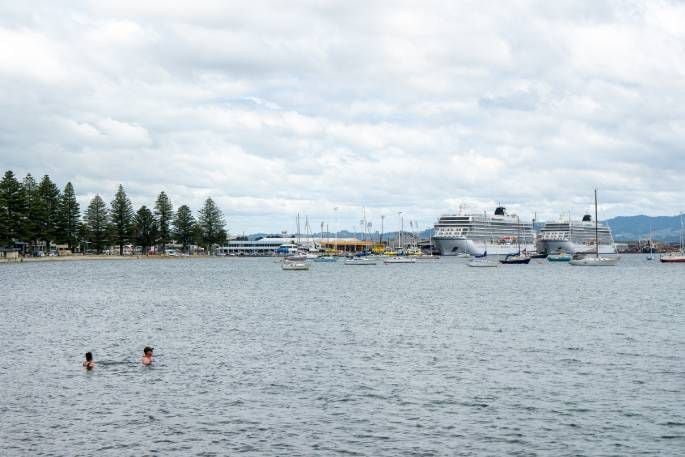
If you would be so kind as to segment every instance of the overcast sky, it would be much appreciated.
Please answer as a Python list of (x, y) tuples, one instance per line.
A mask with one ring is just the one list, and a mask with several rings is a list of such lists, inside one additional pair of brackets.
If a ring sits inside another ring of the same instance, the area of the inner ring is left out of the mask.
[(342, 229), (358, 224), (364, 207), (376, 230), (384, 213), (386, 229), (397, 229), (397, 212), (427, 228), (441, 214), (457, 210), (462, 203), (475, 211), (492, 211), (498, 201), (522, 216), (549, 219), (571, 211), (578, 216), (592, 207), (592, 188), (599, 187), (601, 218), (632, 214), (671, 215), (685, 208), (685, 5), (681, 2), (589, 1), (299, 2), (220, 1), (0, 1), (0, 169), (37, 175), (47, 173), (61, 186), (72, 180), (83, 205), (97, 192), (109, 202), (121, 182), (136, 206), (152, 203), (159, 191), (166, 190), (175, 206), (185, 203), (196, 209), (211, 195), (224, 210), (231, 233), (293, 230), (296, 213), (307, 214), (315, 230), (323, 220), (335, 225), (334, 206)]

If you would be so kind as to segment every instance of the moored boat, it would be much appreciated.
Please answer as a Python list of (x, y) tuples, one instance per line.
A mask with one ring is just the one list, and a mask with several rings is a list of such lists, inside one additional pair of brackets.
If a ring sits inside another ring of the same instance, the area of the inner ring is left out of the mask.
[(503, 259), (499, 261), (500, 263), (505, 264), (509, 264), (513, 265), (518, 264), (528, 264), (532, 258), (522, 254), (517, 254), (515, 255), (508, 255)]
[(547, 256), (547, 260), (550, 262), (568, 262), (572, 259), (571, 255), (565, 253), (565, 252), (562, 251), (557, 254), (551, 254)]
[(589, 256), (585, 256), (580, 258), (574, 258), (569, 261), (570, 264), (576, 266), (615, 266), (620, 258), (619, 256), (611, 257)]
[(355, 257), (350, 259), (346, 259), (344, 262), (345, 265), (376, 265), (376, 260), (372, 258), (366, 257)]
[(664, 263), (685, 263), (685, 253), (681, 252), (674, 252), (676, 253), (665, 254), (660, 257), (660, 261)]
[(660, 256), (660, 261), (663, 263), (685, 263), (685, 249), (684, 245), (685, 241), (685, 226), (683, 220), (683, 212), (680, 215), (681, 230), (680, 235), (680, 247), (679, 251), (670, 253)]
[(384, 264), (405, 264), (416, 263), (416, 259), (412, 257), (400, 256), (396, 256), (384, 259)]
[(595, 228), (595, 244), (594, 242), (595, 253), (594, 257), (590, 255), (583, 255), (575, 256), (569, 261), (570, 265), (577, 266), (615, 266), (620, 258), (619, 256), (606, 257), (600, 256), (600, 250), (599, 231), (597, 219), (597, 215), (598, 211), (597, 206), (597, 188), (594, 192), (595, 208), (595, 218), (594, 222)]
[(308, 264), (304, 262), (290, 261), (286, 261), (282, 263), (282, 269), (285, 270), (295, 271), (296, 270), (306, 270), (310, 269)]

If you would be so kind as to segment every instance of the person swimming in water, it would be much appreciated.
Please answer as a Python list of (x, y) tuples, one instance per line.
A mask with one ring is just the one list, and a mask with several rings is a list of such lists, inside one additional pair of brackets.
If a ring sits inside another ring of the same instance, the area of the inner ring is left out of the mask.
[(92, 370), (95, 366), (95, 362), (93, 360), (92, 352), (86, 352), (85, 355), (85, 360), (82, 365), (88, 370)]
[(153, 348), (146, 346), (144, 349), (144, 355), (141, 361), (143, 365), (150, 365), (153, 361)]

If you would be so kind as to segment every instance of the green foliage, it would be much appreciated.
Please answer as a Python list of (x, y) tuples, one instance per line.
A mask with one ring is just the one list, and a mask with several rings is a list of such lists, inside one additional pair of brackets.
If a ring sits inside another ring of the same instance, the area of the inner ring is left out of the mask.
[(123, 255), (123, 246), (131, 239), (134, 215), (133, 207), (124, 190), (123, 186), (120, 184), (111, 205), (110, 218), (112, 224), (114, 241), (119, 245), (119, 255)]
[(199, 213), (198, 224), (200, 230), (202, 241), (209, 251), (211, 250), (211, 246), (225, 241), (227, 235), (224, 229), (225, 221), (222, 213), (211, 198), (208, 197)]
[(7, 171), (0, 182), (0, 244), (6, 245), (11, 243), (14, 240), (21, 240), (23, 233), (23, 228), (26, 209), (26, 205), (23, 187), (16, 178), (12, 171)]
[(58, 233), (58, 221), (60, 192), (58, 188), (50, 179), (48, 175), (44, 175), (36, 190), (36, 200), (35, 211), (32, 215), (36, 223), (36, 238), (40, 240), (46, 241), (48, 250), (49, 250), (51, 241), (55, 239)]
[(155, 205), (155, 214), (158, 224), (158, 241), (162, 246), (162, 250), (166, 250), (166, 244), (171, 241), (171, 235), (170, 226), (173, 216), (173, 207), (170, 200), (164, 191), (162, 191), (157, 198)]
[(137, 245), (141, 246), (143, 254), (147, 254), (148, 250), (158, 242), (158, 224), (153, 214), (146, 206), (142, 206), (137, 212), (134, 218), (134, 237)]
[(183, 245), (183, 249), (187, 251), (194, 238), (194, 232), (195, 220), (190, 209), (187, 205), (181, 205), (177, 211), (173, 223), (173, 236)]
[(105, 203), (99, 195), (96, 195), (91, 201), (85, 213), (84, 220), (87, 230), (87, 240), (91, 243), (91, 247), (95, 249), (98, 254), (102, 253), (108, 241), (109, 235), (109, 214)]
[(57, 239), (61, 242), (67, 244), (70, 250), (74, 250), (78, 243), (79, 238), (80, 220), (80, 207), (77, 201), (74, 189), (70, 181), (65, 187), (61, 195), (59, 203), (58, 220), (58, 235)]
[(23, 192), (25, 204), (25, 211), (21, 230), (22, 238), (27, 241), (34, 241), (38, 239), (38, 230), (36, 214), (38, 210), (37, 182), (29, 172), (23, 181)]

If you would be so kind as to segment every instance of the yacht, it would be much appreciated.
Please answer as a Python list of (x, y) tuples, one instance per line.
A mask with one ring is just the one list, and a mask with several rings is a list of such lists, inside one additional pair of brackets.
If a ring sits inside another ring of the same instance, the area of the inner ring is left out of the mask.
[(521, 221), (516, 215), (507, 214), (505, 206), (496, 207), (494, 214), (478, 213), (464, 213), (445, 215), (441, 216), (435, 226), (435, 232), (433, 240), (441, 255), (450, 256), (463, 256), (467, 254), (473, 256), (486, 254), (491, 255), (515, 255), (520, 251), (529, 252), (535, 251), (535, 240), (532, 223), (527, 221)]
[[(594, 256), (583, 253), (576, 253), (569, 262), (570, 265), (577, 266), (616, 266), (620, 257), (616, 256), (606, 257), (600, 256), (600, 245), (599, 224), (597, 218), (598, 211), (597, 196), (597, 188), (594, 192), (595, 219), (594, 224), (594, 242), (592, 246), (594, 250)], [(611, 233), (607, 226), (606, 228), (605, 237), (607, 232), (613, 246), (613, 240), (611, 237)]]

